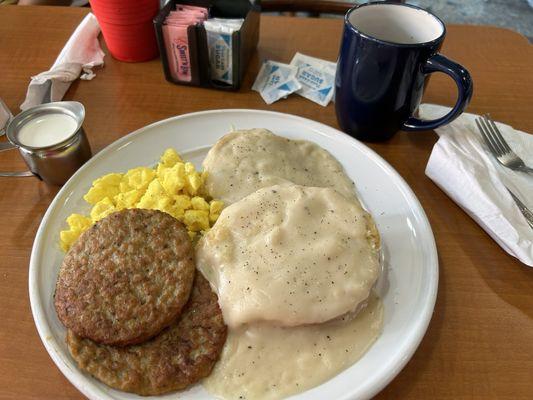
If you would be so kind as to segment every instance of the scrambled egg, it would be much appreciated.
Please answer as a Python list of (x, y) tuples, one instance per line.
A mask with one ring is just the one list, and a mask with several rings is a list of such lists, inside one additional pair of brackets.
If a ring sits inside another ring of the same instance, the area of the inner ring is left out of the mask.
[(131, 208), (156, 209), (167, 213), (184, 223), (188, 230), (189, 236), (194, 240), (199, 232), (204, 233), (215, 223), (223, 208), (223, 202), (216, 200), (208, 200), (203, 187), (206, 177), (206, 173), (196, 171), (192, 163), (184, 162), (174, 149), (167, 149), (163, 154), (156, 168), (138, 167), (130, 170), (125, 173), (110, 173), (95, 180), (90, 189), (84, 196), (84, 200), (92, 206), (89, 216), (73, 214), (66, 219), (69, 229), (60, 232), (60, 246), (66, 252), (83, 232), (99, 220), (116, 211)]

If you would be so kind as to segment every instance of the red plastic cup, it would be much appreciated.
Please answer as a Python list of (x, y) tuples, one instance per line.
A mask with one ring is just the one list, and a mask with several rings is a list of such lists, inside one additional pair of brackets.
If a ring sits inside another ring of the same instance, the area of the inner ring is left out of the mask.
[(113, 57), (121, 61), (132, 62), (140, 62), (150, 60), (158, 56), (158, 50), (153, 23), (153, 19), (159, 11), (159, 0), (138, 0), (134, 2), (127, 0), (90, 0), (92, 10), (99, 22), (105, 41), (110, 52)]
[(104, 11), (109, 16), (114, 16), (118, 18), (122, 16), (135, 15), (142, 15), (147, 11), (154, 13), (158, 11), (158, 1), (150, 0), (138, 0), (134, 2), (123, 0), (90, 0), (91, 8), (100, 11)]
[(112, 56), (120, 61), (133, 62), (140, 62), (150, 60), (158, 56), (158, 49), (153, 26), (152, 19), (145, 22), (129, 25), (122, 25), (103, 22), (99, 22), (108, 48)]
[(91, 0), (91, 6), (93, 11), (99, 20), (101, 19), (110, 22), (121, 24), (130, 24), (145, 20), (149, 18), (153, 18), (158, 11), (157, 2), (155, 3), (151, 0), (138, 3), (129, 3), (127, 7), (123, 4), (117, 4), (105, 2), (101, 3), (102, 0)]

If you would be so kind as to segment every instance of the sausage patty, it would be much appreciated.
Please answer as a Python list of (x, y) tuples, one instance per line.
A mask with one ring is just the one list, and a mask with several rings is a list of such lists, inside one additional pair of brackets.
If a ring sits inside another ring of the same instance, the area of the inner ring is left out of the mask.
[(81, 339), (69, 330), (67, 336), (67, 344), (71, 354), (81, 368), (113, 388), (142, 395), (156, 395), (185, 388), (202, 378), (209, 375), (219, 356), (226, 339), (226, 327), (215, 295), (204, 277), (198, 271), (190, 299), (182, 313), (172, 325), (150, 341), (137, 345), (122, 347), (101, 345), (87, 339)]
[(171, 215), (155, 210), (130, 209), (114, 213), (99, 221), (79, 237), (65, 257), (59, 272), (54, 299), (56, 311), (61, 322), (78, 336), (91, 339), (101, 344), (122, 345), (140, 343), (157, 334), (175, 320), (188, 300), (194, 277), (193, 249), (185, 227)]

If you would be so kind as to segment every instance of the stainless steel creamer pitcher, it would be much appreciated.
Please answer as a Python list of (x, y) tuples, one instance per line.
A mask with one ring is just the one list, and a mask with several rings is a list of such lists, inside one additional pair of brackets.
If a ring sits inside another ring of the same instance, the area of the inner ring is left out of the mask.
[[(76, 170), (84, 164), (91, 156), (90, 146), (82, 126), (85, 115), (85, 109), (81, 103), (73, 101), (62, 101), (39, 105), (26, 110), (10, 119), (5, 130), (8, 142), (0, 143), (0, 152), (11, 149), (18, 148), (30, 171), (20, 172), (0, 172), (0, 176), (35, 176), (49, 184), (56, 185), (63, 185)], [(67, 115), (75, 121), (76, 127), (71, 134), (68, 134), (59, 141), (41, 146), (33, 146), (20, 140), (20, 133), (24, 126), (37, 118), (41, 118), (48, 114), (62, 114)]]

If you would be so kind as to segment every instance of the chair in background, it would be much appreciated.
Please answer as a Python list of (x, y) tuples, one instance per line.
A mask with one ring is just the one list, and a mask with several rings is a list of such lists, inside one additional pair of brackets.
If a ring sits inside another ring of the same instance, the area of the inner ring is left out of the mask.
[[(260, 3), (263, 12), (281, 12), (293, 15), (298, 12), (303, 12), (312, 17), (317, 17), (324, 14), (344, 15), (348, 10), (354, 6), (357, 2), (349, 2), (320, 0), (262, 0)], [(404, 0), (397, 0), (398, 4), (404, 2)]]

